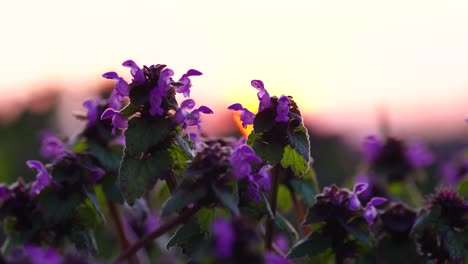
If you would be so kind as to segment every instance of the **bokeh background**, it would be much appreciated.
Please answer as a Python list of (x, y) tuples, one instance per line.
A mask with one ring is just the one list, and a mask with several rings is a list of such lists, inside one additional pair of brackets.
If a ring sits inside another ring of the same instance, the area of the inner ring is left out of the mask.
[(303, 112), (312, 137), (312, 152), (321, 183), (343, 182), (355, 173), (360, 143), (365, 135), (386, 133), (401, 138), (427, 141), (439, 159), (444, 159), (466, 147), (468, 140), (468, 124), (463, 121), (468, 113), (468, 3), (464, 1), (329, 1), (295, 0), (291, 1), (259, 0), (216, 1), (212, 0), (186, 1), (107, 1), (21, 0), (0, 2), (0, 180), (10, 182), (19, 177), (32, 177), (34, 172), (26, 168), (24, 161), (39, 158), (40, 133), (51, 130), (62, 137), (71, 137), (85, 125), (74, 118), (72, 112), (83, 112), (82, 101), (112, 87), (113, 83), (101, 78), (101, 73), (115, 71), (130, 80), (128, 70), (120, 64), (130, 58), (140, 65), (165, 64), (176, 71), (176, 79), (192, 67), (205, 74), (193, 79), (192, 97), (200, 104), (208, 105), (216, 111), (214, 115), (204, 117), (203, 130), (208, 136), (239, 135), (232, 115), (225, 107), (238, 101), (253, 111), (257, 108), (256, 90), (250, 86), (250, 79), (262, 79), (272, 95), (288, 94), (295, 98)]

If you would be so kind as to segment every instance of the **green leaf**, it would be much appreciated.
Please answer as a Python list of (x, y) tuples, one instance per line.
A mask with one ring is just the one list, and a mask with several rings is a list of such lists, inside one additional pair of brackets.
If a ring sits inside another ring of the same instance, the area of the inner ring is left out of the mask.
[(188, 190), (190, 189), (179, 188), (173, 193), (169, 199), (164, 205), (162, 209), (162, 216), (167, 216), (173, 213), (180, 212), (183, 208), (192, 203), (195, 203), (204, 198), (207, 192), (206, 188), (203, 186), (198, 186), (198, 188)]
[(199, 225), (202, 231), (207, 231), (211, 230), (212, 221), (217, 218), (224, 218), (226, 219), (230, 217), (230, 211), (224, 208), (216, 207), (212, 208), (202, 208), (197, 212), (196, 217)]
[(420, 211), (417, 217), (410, 233), (413, 234), (417, 232), (419, 232), (427, 226), (431, 224), (436, 222), (440, 216), (441, 210), (440, 206), (433, 206), (430, 211), (423, 209)]
[(313, 233), (303, 240), (299, 241), (290, 251), (288, 254), (288, 258), (298, 258), (306, 256), (316, 256), (326, 251), (331, 245), (331, 239), (322, 235), (319, 233)]
[(277, 211), (275, 217), (275, 223), (278, 228), (286, 232), (288, 235), (291, 241), (295, 241), (299, 239), (299, 235), (297, 231), (294, 227), (281, 213)]
[(239, 216), (240, 212), (238, 206), (238, 202), (234, 197), (232, 193), (218, 188), (213, 184), (212, 189), (215, 194), (221, 203), (229, 209), (235, 216)]
[(171, 155), (172, 161), (172, 165), (173, 171), (177, 174), (182, 174), (185, 169), (186, 169), (188, 165), (187, 163), (190, 159), (190, 158), (185, 151), (180, 145), (173, 143), (168, 150), (170, 155)]
[(370, 237), (369, 228), (367, 224), (364, 220), (360, 219), (355, 219), (353, 222), (349, 223), (344, 223), (340, 221), (341, 226), (347, 230), (352, 236), (366, 245), (366, 246), (371, 247), (372, 245)]
[(91, 203), (96, 212), (97, 212), (103, 223), (107, 222), (106, 221), (104, 214), (100, 206), (95, 193), (94, 191), (90, 191), (85, 188), (84, 188), (85, 189), (84, 191), (86, 195)]
[(78, 153), (82, 153), (88, 150), (88, 145), (85, 139), (80, 139), (73, 144), (72, 148), (73, 152)]
[(466, 179), (462, 181), (459, 184), (458, 189), (458, 193), (463, 197), (468, 198), (468, 179)]
[(158, 179), (162, 179), (170, 172), (172, 165), (172, 159), (169, 152), (163, 149), (163, 150), (156, 151), (141, 159), (134, 158), (126, 153), (125, 154), (122, 161), (119, 174), (119, 182), (122, 193), (126, 201), (131, 205), (135, 202), (136, 199), (141, 197), (146, 191), (151, 190)]
[(103, 166), (110, 169), (114, 170), (118, 170), (119, 168), (123, 152), (123, 148), (121, 146), (117, 145), (110, 149), (107, 148), (103, 146), (96, 142), (90, 141), (89, 144), (89, 149)]
[(276, 115), (276, 111), (274, 109), (268, 108), (262, 111), (258, 112), (255, 117), (253, 125), (255, 133), (260, 133), (264, 132), (269, 131), (273, 128), (276, 123), (275, 120)]
[(291, 147), (294, 149), (303, 157), (306, 162), (310, 162), (311, 161), (310, 150), (310, 142), (308, 132), (306, 128), (302, 125), (296, 127), (293, 132), (289, 134), (289, 139)]
[(111, 173), (113, 174), (108, 174), (104, 176), (103, 180), (101, 182), (102, 190), (104, 193), (107, 199), (117, 203), (122, 204), (124, 203), (124, 199), (123, 197), (119, 186), (117, 174)]
[(140, 117), (142, 118), (132, 118), (128, 123), (128, 127), (125, 132), (126, 142), (126, 151), (133, 156), (137, 157), (141, 155), (141, 153), (145, 153), (151, 148), (166, 140), (169, 135), (171, 131), (171, 121), (166, 118), (157, 116), (151, 119)]
[(128, 118), (132, 116), (138, 112), (140, 111), (140, 107), (132, 104), (128, 104), (122, 110), (121, 109), (119, 113)]
[(276, 143), (270, 144), (260, 139), (254, 141), (252, 147), (254, 150), (257, 156), (259, 156), (264, 162), (268, 162), (269, 164), (274, 165), (280, 162), (283, 157), (283, 153), (284, 149), (281, 145)]
[(284, 185), (280, 184), (278, 188), (278, 195), (277, 199), (278, 207), (281, 211), (285, 212), (289, 211), (292, 207), (292, 201), (290, 193), (288, 189)]
[(454, 231), (450, 228), (446, 233), (444, 237), (444, 243), (443, 243), (446, 250), (448, 251), (450, 258), (453, 262), (453, 263), (457, 263), (462, 260), (465, 254), (464, 235), (467, 236), (466, 232), (458, 232)]
[[(318, 188), (315, 181), (312, 179), (306, 179), (306, 177), (302, 178), (304, 179), (291, 179), (290, 182), (292, 189), (297, 193), (301, 194), (302, 196), (306, 201), (309, 205), (313, 205), (315, 202), (315, 197), (318, 193), (317, 190)], [(313, 173), (312, 176), (314, 177)]]
[(294, 149), (290, 146), (289, 145), (284, 148), (284, 150), (283, 157), (281, 161), (282, 168), (286, 168), (290, 167), (296, 177), (302, 177), (310, 169), (307, 161)]
[(173, 246), (177, 245), (187, 240), (192, 237), (200, 234), (201, 232), (200, 226), (198, 224), (194, 219), (192, 219), (183, 225), (178, 228), (172, 237), (170, 237), (168, 242), (166, 246), (167, 249), (169, 249)]
[(193, 149), (193, 143), (188, 136), (185, 136), (183, 137), (179, 135), (176, 136), (178, 137), (176, 137), (178, 145), (184, 150), (186, 155), (188, 158), (189, 159), (193, 159), (195, 155)]
[(74, 212), (74, 216), (73, 219), (79, 223), (87, 228), (94, 229), (98, 224), (103, 223), (103, 220), (94, 207), (92, 203), (89, 199), (85, 199), (76, 209)]
[(44, 217), (48, 222), (56, 223), (61, 221), (67, 218), (72, 215), (73, 211), (78, 207), (82, 199), (81, 193), (77, 192), (58, 193), (54, 191), (49, 191), (47, 192), (43, 192), (39, 197), (39, 202), (41, 206), (41, 210)]

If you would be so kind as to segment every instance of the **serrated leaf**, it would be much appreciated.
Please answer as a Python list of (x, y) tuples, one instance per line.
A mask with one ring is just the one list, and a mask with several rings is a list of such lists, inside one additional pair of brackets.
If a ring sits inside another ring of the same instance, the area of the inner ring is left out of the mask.
[(179, 227), (174, 234), (169, 240), (166, 246), (167, 249), (169, 249), (173, 246), (177, 245), (183, 242), (196, 235), (200, 234), (201, 230), (200, 227), (197, 222), (193, 219), (192, 219), (185, 224)]
[(298, 258), (306, 256), (316, 256), (326, 251), (331, 245), (331, 238), (323, 236), (319, 233), (313, 233), (303, 240), (299, 241), (289, 252), (287, 258)]
[(300, 126), (296, 127), (293, 132), (289, 134), (289, 140), (291, 147), (297, 151), (304, 159), (307, 163), (311, 161), (310, 150), (310, 144), (308, 132), (306, 128), (304, 126), (300, 125)]
[(302, 177), (309, 169), (309, 165), (307, 161), (294, 149), (289, 145), (284, 148), (283, 158), (281, 160), (281, 164), (283, 168), (287, 168), (290, 167), (296, 177)]
[(173, 213), (180, 212), (183, 208), (192, 203), (195, 203), (204, 198), (207, 192), (205, 186), (198, 186), (197, 188), (188, 190), (189, 189), (179, 188), (173, 193), (169, 199), (164, 205), (162, 209), (162, 216), (167, 216)]
[(273, 128), (276, 123), (275, 120), (276, 115), (276, 111), (272, 109), (268, 108), (262, 111), (258, 112), (255, 117), (253, 125), (255, 133), (260, 133), (264, 132), (269, 131)]
[(253, 142), (252, 147), (254, 150), (257, 156), (258, 156), (265, 162), (269, 163), (270, 165), (274, 165), (280, 162), (283, 157), (284, 147), (279, 144), (275, 143), (271, 144), (265, 143), (262, 139), (258, 139)]
[(163, 149), (152, 153), (148, 156), (141, 159), (137, 159), (131, 156), (126, 153), (123, 158), (119, 173), (119, 184), (123, 195), (126, 201), (131, 205), (135, 202), (135, 199), (140, 198), (146, 191), (151, 190), (158, 179), (163, 179), (172, 168), (172, 159), (168, 151)]
[(144, 118), (132, 118), (128, 123), (128, 127), (125, 132), (126, 142), (126, 149), (131, 155), (135, 156), (139, 156), (143, 153), (145, 153), (151, 148), (164, 141), (166, 141), (171, 131), (171, 121), (163, 117), (157, 117), (159, 116), (150, 119)]
[(106, 148), (98, 143), (91, 141), (89, 143), (89, 151), (94, 154), (94, 155), (98, 160), (101, 164), (107, 168), (114, 170), (118, 170), (120, 165), (120, 163), (123, 153), (123, 148), (120, 146), (116, 146), (110, 149)]
[(174, 173), (181, 175), (180, 174), (186, 169), (188, 165), (187, 162), (188, 162), (190, 158), (181, 146), (177, 144), (173, 143), (168, 150), (171, 156), (172, 160), (172, 166)]
[(238, 201), (234, 198), (233, 194), (227, 191), (223, 190), (219, 188), (214, 185), (212, 185), (212, 189), (215, 194), (221, 203), (229, 209), (235, 216), (239, 216), (240, 212), (238, 206)]
[(72, 192), (64, 193), (60, 194), (54, 191), (48, 191), (41, 194), (39, 202), (41, 206), (41, 211), (46, 221), (54, 223), (60, 222), (70, 216), (73, 212), (79, 205), (82, 199), (81, 194), (77, 192)]
[(356, 239), (361, 242), (365, 244), (366, 246), (371, 247), (371, 242), (369, 230), (367, 223), (363, 220), (357, 219), (356, 220), (350, 223), (344, 223), (340, 221), (341, 226), (346, 230)]

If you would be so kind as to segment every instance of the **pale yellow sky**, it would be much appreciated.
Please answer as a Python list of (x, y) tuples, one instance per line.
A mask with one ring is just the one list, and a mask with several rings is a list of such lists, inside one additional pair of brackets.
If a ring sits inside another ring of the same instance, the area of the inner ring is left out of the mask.
[(468, 1), (311, 1), (240, 0), (232, 1), (213, 0), (185, 1), (49, 0), (1, 1), (0, 3), (0, 94), (3, 99), (35, 89), (41, 89), (36, 85), (50, 79), (56, 81), (68, 89), (91, 85), (104, 71), (115, 70), (125, 74), (128, 70), (120, 66), (124, 60), (132, 59), (141, 65), (164, 63), (174, 69), (179, 76), (192, 67), (205, 73), (202, 77), (194, 78), (193, 97), (207, 103), (211, 101), (241, 102), (253, 106), (256, 91), (250, 85), (250, 79), (262, 79), (271, 94), (289, 94), (295, 97), (303, 109), (314, 113), (355, 110), (370, 112), (381, 104), (391, 109), (409, 108), (411, 112), (420, 107), (431, 110), (431, 104), (446, 108), (457, 105), (456, 116), (463, 120), (463, 111), (468, 114)]

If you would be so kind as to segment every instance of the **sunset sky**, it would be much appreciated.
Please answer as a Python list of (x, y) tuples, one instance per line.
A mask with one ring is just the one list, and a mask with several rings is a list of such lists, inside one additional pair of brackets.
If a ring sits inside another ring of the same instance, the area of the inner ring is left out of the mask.
[(412, 123), (449, 125), (463, 121), (468, 112), (468, 1), (311, 1), (240, 0), (234, 1), (205, 0), (195, 1), (109, 1), (20, 0), (0, 2), (0, 74), (0, 103), (15, 98), (22, 98), (34, 90), (43, 89), (45, 83), (54, 83), (68, 91), (92, 88), (103, 72), (114, 70), (128, 76), (127, 69), (120, 66), (123, 61), (131, 58), (140, 65), (163, 63), (175, 70), (177, 78), (191, 68), (199, 69), (204, 75), (193, 79), (194, 86), (192, 96), (199, 103), (224, 106), (239, 101), (256, 111), (256, 90), (250, 87), (250, 79), (262, 79), (272, 95), (288, 94), (293, 96), (305, 112), (324, 124), (328, 122), (337, 128), (362, 126), (376, 130), (376, 113), (382, 109), (390, 115), (391, 121), (404, 130)]

